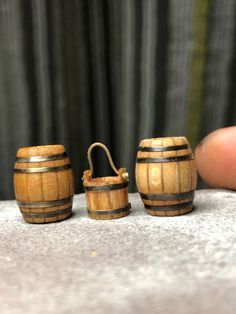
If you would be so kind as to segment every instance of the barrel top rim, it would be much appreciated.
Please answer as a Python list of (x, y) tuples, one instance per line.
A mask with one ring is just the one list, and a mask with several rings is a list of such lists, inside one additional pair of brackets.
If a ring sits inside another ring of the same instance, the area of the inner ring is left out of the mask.
[(188, 139), (184, 136), (170, 136), (168, 137), (158, 137), (154, 138), (156, 137), (150, 138), (146, 138), (141, 140), (141, 142), (145, 141), (156, 140), (160, 140), (171, 139), (175, 139), (173, 140), (178, 139), (182, 139), (186, 140)]
[(17, 157), (28, 157), (37, 156), (54, 155), (56, 154), (65, 152), (65, 149), (63, 145), (61, 144), (49, 144), (47, 145), (29, 146), (20, 147), (17, 151)]
[(177, 146), (185, 144), (189, 145), (189, 143), (186, 137), (184, 136), (173, 136), (171, 137), (165, 137), (147, 138), (140, 141), (139, 146), (143, 147), (150, 146), (154, 147), (173, 146)]
[(50, 147), (54, 148), (59, 147), (63, 147), (63, 145), (61, 144), (48, 144), (46, 145), (41, 145), (29, 146), (25, 146), (18, 148), (21, 149), (31, 149), (46, 148), (52, 148)]

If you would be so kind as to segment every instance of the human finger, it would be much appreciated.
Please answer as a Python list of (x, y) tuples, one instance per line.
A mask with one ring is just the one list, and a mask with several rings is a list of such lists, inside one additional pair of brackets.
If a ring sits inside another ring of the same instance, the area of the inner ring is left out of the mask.
[(206, 183), (213, 187), (222, 188), (226, 188), (236, 190), (236, 126), (232, 126), (234, 127), (230, 127), (219, 129), (211, 133), (202, 141), (198, 145), (195, 151), (195, 158), (198, 171), (199, 174)]

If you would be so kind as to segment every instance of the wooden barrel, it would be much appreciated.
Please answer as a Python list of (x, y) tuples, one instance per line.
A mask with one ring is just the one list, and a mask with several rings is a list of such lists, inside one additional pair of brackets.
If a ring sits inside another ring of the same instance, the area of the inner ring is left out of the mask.
[(196, 188), (197, 177), (195, 164), (193, 154), (186, 137), (165, 137), (163, 138), (154, 138), (142, 140), (138, 150), (136, 164), (136, 182), (138, 189), (146, 210), (148, 214), (158, 216), (172, 216), (185, 214), (193, 210), (193, 206), (194, 192)]
[[(127, 216), (130, 212), (130, 205), (128, 201), (128, 175), (125, 168), (117, 170), (111, 158), (109, 151), (106, 146), (101, 143), (95, 143), (90, 146), (88, 153), (88, 157), (90, 166), (90, 170), (85, 170), (83, 177), (83, 184), (86, 195), (87, 206), (89, 217), (93, 219), (100, 219), (102, 220), (119, 218)], [(97, 146), (102, 147), (105, 151), (108, 157), (111, 166), (117, 175), (118, 176), (114, 176), (93, 178), (93, 166), (91, 158), (91, 153), (92, 149)]]
[(44, 146), (23, 147), (18, 150), (14, 170), (14, 182), (15, 196), (19, 207), (25, 221), (32, 223), (43, 223), (54, 222), (66, 219), (70, 217), (72, 212), (72, 206), (74, 190), (74, 183), (72, 170), (70, 161), (65, 151), (64, 146), (60, 145), (48, 145)]

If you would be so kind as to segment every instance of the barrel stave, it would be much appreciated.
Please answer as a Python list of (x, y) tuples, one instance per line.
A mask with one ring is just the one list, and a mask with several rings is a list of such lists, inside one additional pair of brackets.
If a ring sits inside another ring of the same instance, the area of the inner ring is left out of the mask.
[(114, 208), (121, 208), (125, 206), (127, 202), (126, 201), (128, 196), (128, 192), (127, 189), (122, 189), (118, 190), (115, 190), (107, 192), (86, 192), (89, 193), (89, 206), (90, 210), (97, 210), (98, 207), (103, 208), (101, 209), (108, 210)]
[[(180, 192), (179, 189), (178, 170), (178, 164), (175, 162), (171, 162), (169, 163), (163, 163), (162, 166), (161, 179), (163, 182), (163, 190), (159, 192), (161, 192), (164, 194), (171, 193), (175, 194), (179, 192)], [(152, 194), (156, 193), (155, 192), (155, 189), (153, 189)]]
[(26, 175), (18, 174), (20, 173), (15, 173), (14, 176), (14, 186), (15, 196), (16, 200), (20, 200), (27, 201), (28, 199), (27, 184), (28, 186), (28, 179)]

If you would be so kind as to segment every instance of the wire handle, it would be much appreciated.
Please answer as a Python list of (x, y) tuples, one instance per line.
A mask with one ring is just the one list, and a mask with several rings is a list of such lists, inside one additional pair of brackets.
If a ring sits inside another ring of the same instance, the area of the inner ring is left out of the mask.
[(93, 143), (89, 148), (87, 154), (88, 159), (90, 168), (91, 176), (93, 176), (94, 168), (91, 156), (92, 151), (96, 146), (100, 147), (104, 150), (106, 154), (111, 167), (116, 174), (119, 175), (119, 171), (115, 166), (111, 156), (110, 152), (107, 147), (103, 144), (99, 142), (95, 142), (97, 143)]

